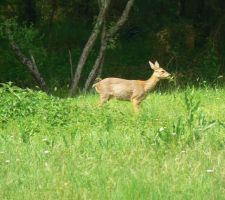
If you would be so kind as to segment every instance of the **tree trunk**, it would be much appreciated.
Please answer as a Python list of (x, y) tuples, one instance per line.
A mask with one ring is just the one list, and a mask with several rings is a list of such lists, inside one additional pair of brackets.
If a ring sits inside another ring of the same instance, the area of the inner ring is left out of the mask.
[(124, 24), (128, 18), (129, 13), (133, 4), (135, 0), (129, 0), (127, 3), (125, 8), (121, 16), (115, 25), (107, 31), (105, 29), (105, 25), (102, 31), (102, 35), (101, 46), (99, 52), (99, 54), (91, 71), (85, 84), (84, 92), (88, 90), (95, 79), (97, 75), (97, 74), (100, 70), (100, 66), (101, 67), (101, 71), (103, 66), (105, 53), (106, 53), (107, 45), (110, 40), (118, 31)]
[(46, 83), (45, 83), (44, 79), (41, 75), (38, 69), (34, 58), (32, 54), (30, 54), (31, 58), (30, 59), (25, 56), (19, 47), (16, 43), (11, 32), (10, 27), (6, 27), (6, 30), (5, 30), (8, 37), (9, 43), (10, 46), (17, 58), (30, 72), (31, 74), (39, 85), (42, 90), (46, 92), (48, 92), (48, 88)]
[(82, 71), (88, 57), (91, 51), (99, 33), (106, 15), (108, 8), (110, 4), (111, 0), (105, 0), (103, 5), (101, 7), (96, 23), (92, 32), (84, 48), (81, 56), (78, 63), (76, 71), (72, 80), (72, 82), (70, 88), (69, 95), (72, 96), (72, 95), (76, 90), (77, 89), (81, 74)]
[[(33, 56), (31, 54), (31, 60), (26, 57), (21, 51), (17, 44), (15, 42), (12, 37), (9, 36), (9, 39), (10, 45), (13, 51), (20, 62), (27, 67), (31, 74), (39, 85), (42, 90), (46, 92), (47, 92), (47, 86), (43, 78), (39, 72), (37, 67)], [(8, 31), (7, 31), (8, 33), (10, 32)]]
[(85, 84), (84, 91), (87, 91), (88, 90), (95, 79), (96, 77), (102, 62), (104, 58), (107, 46), (107, 41), (105, 35), (106, 30), (104, 29), (106, 29), (105, 24), (104, 24), (102, 32), (101, 46), (99, 52), (99, 54), (91, 71)]
[[(103, 57), (102, 62), (100, 64), (99, 70), (98, 70), (96, 78), (99, 77), (99, 78), (102, 77), (103, 66), (105, 58), (106, 57)], [(95, 80), (95, 79), (94, 78), (94, 80)]]
[(131, 6), (132, 7), (135, 0), (129, 0), (126, 5), (125, 9), (124, 9), (122, 14), (118, 21), (117, 21), (116, 25), (111, 28), (110, 29), (108, 32), (108, 34), (106, 36), (109, 38), (113, 37), (124, 24), (128, 18), (130, 10), (131, 10)]

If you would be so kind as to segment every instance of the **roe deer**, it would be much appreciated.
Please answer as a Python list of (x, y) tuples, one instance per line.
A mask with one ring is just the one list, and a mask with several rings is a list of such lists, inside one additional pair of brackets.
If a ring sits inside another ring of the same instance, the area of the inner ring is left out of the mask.
[(134, 111), (138, 111), (138, 108), (141, 102), (145, 99), (147, 92), (148, 92), (154, 89), (158, 82), (162, 79), (167, 79), (170, 77), (170, 73), (169, 73), (159, 66), (159, 63), (156, 61), (154, 65), (150, 60), (149, 63), (151, 67), (154, 71), (151, 77), (147, 80), (146, 81), (142, 80), (129, 80), (117, 78), (106, 78), (100, 81), (93, 85), (93, 86), (100, 95), (100, 101), (99, 105), (101, 105), (107, 101), (112, 97), (114, 97), (117, 99), (124, 100), (128, 100), (132, 102), (134, 109)]

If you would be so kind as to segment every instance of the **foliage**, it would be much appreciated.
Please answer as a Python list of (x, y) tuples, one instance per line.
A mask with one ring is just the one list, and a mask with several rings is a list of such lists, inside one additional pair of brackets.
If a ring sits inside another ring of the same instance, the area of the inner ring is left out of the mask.
[(171, 143), (177, 146), (182, 145), (180, 146), (185, 147), (185, 145), (189, 145), (193, 144), (196, 140), (200, 140), (209, 129), (213, 128), (216, 124), (216, 120), (210, 120), (212, 121), (207, 120), (205, 115), (203, 111), (199, 108), (200, 101), (195, 101), (194, 98), (194, 90), (190, 91), (187, 90), (184, 94), (184, 104), (186, 112), (187, 113), (183, 116), (178, 116), (177, 120), (172, 125), (171, 129), (167, 129), (161, 133), (160, 129), (156, 138), (155, 136), (156, 145), (165, 145), (167, 149), (169, 144), (170, 145), (172, 144)]
[[(38, 113), (44, 116), (45, 114), (44, 120), (53, 126), (64, 126), (69, 119), (70, 109), (62, 101), (60, 104), (59, 98), (49, 97), (43, 92), (35, 92), (29, 89), (23, 90), (17, 87), (13, 86), (13, 88), (10, 83), (8, 84), (2, 84), (2, 87), (0, 91), (0, 96), (2, 100), (0, 104), (1, 107), (0, 118), (1, 123), (6, 123), (11, 120), (20, 119), (22, 120), (28, 117), (33, 117)], [(41, 100), (50, 100), (42, 104), (42, 110), (40, 107)]]
[(43, 36), (41, 36), (40, 32), (32, 25), (28, 25), (24, 24), (20, 25), (17, 23), (16, 19), (10, 19), (6, 20), (2, 19), (0, 25), (0, 34), (4, 39), (8, 39), (13, 38), (17, 44), (21, 49), (23, 53), (29, 57), (33, 55), (36, 59), (37, 57), (38, 65), (42, 66), (44, 64), (46, 53), (42, 42)]
[[(182, 74), (182, 78), (178, 78), (177, 85), (189, 82), (196, 82), (196, 79), (210, 82), (215, 81), (216, 77), (220, 76), (224, 74), (224, 19), (224, 1), (176, 1), (170, 2), (159, 0), (155, 0), (151, 2), (136, 1), (129, 17), (128, 22), (120, 33), (113, 38), (108, 45), (108, 49), (103, 70), (103, 76), (116, 76), (135, 79), (143, 79), (148, 78), (150, 68), (144, 67), (149, 59), (157, 60), (164, 66), (168, 66), (170, 72)], [(63, 2), (57, 0), (51, 1), (22, 1), (18, 0), (10, 1), (6, 0), (0, 5), (1, 17), (4, 21), (1, 27), (10, 26), (12, 30), (11, 33), (26, 55), (30, 57), (30, 53), (33, 53), (39, 68), (50, 84), (50, 88), (59, 87), (65, 88), (70, 83), (71, 69), (68, 59), (68, 52), (70, 49), (74, 67), (78, 62), (80, 53), (85, 44), (93, 26), (93, 21), (98, 13), (98, 8), (97, 1), (72, 1), (68, 0)], [(26, 87), (27, 85), (34, 87), (28, 73), (24, 72), (9, 49), (6, 40), (1, 38), (0, 58), (1, 82), (12, 81), (21, 86)], [(106, 21), (116, 22), (126, 2), (127, 1), (113, 1)], [(80, 88), (83, 84), (98, 53), (100, 42), (100, 36), (99, 38), (98, 45), (94, 48), (82, 75)], [(28, 7), (32, 8), (34, 14), (30, 13)], [(114, 24), (108, 24), (109, 28)], [(19, 80), (18, 75), (21, 79), (26, 81)]]
[(82, 199), (128, 199), (136, 197), (143, 199), (153, 198), (162, 199), (168, 198), (177, 199), (210, 199), (222, 199), (224, 195), (224, 151), (225, 143), (224, 130), (225, 126), (224, 109), (225, 91), (221, 89), (188, 89), (184, 91), (176, 91), (172, 93), (153, 93), (143, 103), (141, 111), (138, 115), (134, 115), (130, 104), (126, 102), (111, 101), (100, 108), (95, 107), (98, 100), (97, 95), (81, 95), (73, 99), (62, 99), (47, 95), (41, 92), (18, 88), (10, 84), (3, 84), (0, 90), (0, 147), (0, 199), (28, 199), (32, 198), (55, 199), (69, 199), (73, 198)]
[[(207, 77), (207, 78), (212, 80), (219, 76), (220, 66), (218, 54), (213, 43), (213, 41), (209, 41), (207, 44), (206, 51), (203, 57), (200, 62), (201, 62), (202, 66), (200, 66), (200, 69), (203, 77)], [(208, 70), (205, 70), (206, 69)]]

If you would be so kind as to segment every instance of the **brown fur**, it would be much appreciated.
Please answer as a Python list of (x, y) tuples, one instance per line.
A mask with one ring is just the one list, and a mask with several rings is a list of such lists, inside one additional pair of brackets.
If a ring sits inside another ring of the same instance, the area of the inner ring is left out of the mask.
[(158, 82), (162, 79), (166, 79), (170, 77), (170, 74), (160, 67), (157, 61), (154, 64), (149, 61), (149, 63), (154, 72), (151, 77), (147, 80), (146, 81), (142, 80), (129, 80), (117, 78), (106, 78), (93, 85), (93, 86), (100, 95), (100, 101), (99, 105), (101, 105), (113, 97), (120, 100), (128, 100), (132, 102), (135, 111), (137, 111), (140, 104), (145, 98), (147, 93), (148, 92), (154, 89)]

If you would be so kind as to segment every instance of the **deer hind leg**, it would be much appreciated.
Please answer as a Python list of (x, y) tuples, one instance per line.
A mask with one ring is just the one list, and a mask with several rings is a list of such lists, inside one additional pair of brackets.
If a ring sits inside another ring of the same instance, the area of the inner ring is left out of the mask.
[(98, 106), (102, 106), (103, 104), (109, 100), (110, 96), (111, 95), (107, 94), (101, 95), (100, 93), (100, 103), (99, 101)]

